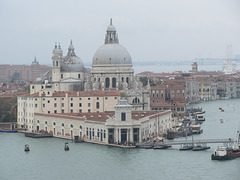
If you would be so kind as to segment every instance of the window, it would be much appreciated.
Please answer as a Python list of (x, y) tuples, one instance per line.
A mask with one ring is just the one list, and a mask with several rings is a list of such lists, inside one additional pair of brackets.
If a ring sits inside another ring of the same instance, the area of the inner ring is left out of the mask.
[(104, 138), (106, 138), (106, 130), (104, 130)]
[(99, 97), (97, 97), (97, 100), (99, 100)]
[(64, 123), (62, 123), (63, 128), (64, 127)]
[(89, 108), (88, 110), (89, 114), (91, 111)]
[(47, 124), (47, 121), (45, 121), (45, 124)]
[(73, 109), (71, 109), (70, 112), (73, 113)]
[(105, 97), (105, 100), (109, 99), (107, 98), (109, 97)]
[(88, 107), (92, 106), (91, 105), (91, 103), (88, 103)]
[(80, 124), (80, 129), (82, 129), (82, 126)]
[(54, 107), (57, 107), (57, 103), (54, 103)]
[(56, 125), (55, 121), (54, 123), (53, 121), (53, 125)]
[(82, 100), (82, 98), (79, 98), (79, 100)]
[(56, 100), (56, 98), (53, 99)]
[(70, 106), (73, 107), (73, 103), (70, 103)]
[(48, 114), (50, 114), (50, 111), (48, 111)]
[(74, 98), (71, 98), (71, 102), (73, 99)]
[(61, 79), (63, 79), (63, 74), (61, 74)]
[(115, 88), (116, 88), (116, 78), (114, 78), (116, 77), (112, 78), (112, 87)]
[(90, 98), (87, 99), (90, 100)]
[(79, 75), (81, 74), (78, 74), (78, 78), (79, 80), (81, 76)]
[(37, 108), (37, 104), (35, 104), (35, 108)]
[(73, 125), (71, 123), (70, 127), (73, 128)]
[(117, 99), (117, 97), (114, 98)]
[(79, 103), (79, 107), (82, 107), (82, 103)]
[(64, 107), (64, 103), (62, 103), (62, 107)]
[(43, 107), (45, 107), (45, 104), (43, 104)]
[(79, 109), (79, 113), (82, 113), (82, 109)]
[(64, 110), (62, 108), (62, 113), (64, 113)]
[(32, 86), (32, 89), (34, 89), (34, 86)]
[(64, 98), (61, 99), (64, 100)]
[(54, 110), (54, 113), (57, 113), (57, 110)]
[(126, 121), (126, 114), (127, 113), (123, 112), (121, 114), (121, 121)]
[(100, 105), (98, 101), (96, 104), (96, 108), (99, 109)]

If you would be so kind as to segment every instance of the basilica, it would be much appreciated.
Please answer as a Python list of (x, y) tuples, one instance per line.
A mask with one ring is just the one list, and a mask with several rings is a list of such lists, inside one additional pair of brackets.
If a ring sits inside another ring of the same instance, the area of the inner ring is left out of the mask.
[(142, 82), (134, 76), (134, 71), (131, 57), (127, 49), (120, 45), (118, 35), (116, 29), (113, 25), (111, 18), (110, 24), (107, 28), (104, 43), (95, 53), (92, 60), (92, 68), (89, 76), (85, 76), (85, 68), (81, 59), (76, 55), (72, 41), (70, 43), (67, 55), (63, 57), (63, 52), (60, 45), (55, 44), (52, 55), (52, 82), (47, 81), (42, 84), (40, 83), (32, 84), (30, 88), (31, 94), (41, 91), (43, 92), (51, 90), (52, 92), (73, 91), (101, 91), (124, 90), (127, 92), (127, 97), (128, 103), (134, 105), (135, 110), (146, 110), (150, 109), (150, 104), (149, 89), (142, 89)]
[(52, 78), (49, 80), (37, 80), (35, 84), (30, 84), (30, 94), (18, 96), (18, 125), (21, 130), (28, 132), (50, 132), (54, 137), (67, 138), (73, 139), (76, 136), (86, 141), (109, 144), (124, 143), (135, 143), (156, 137), (172, 129), (176, 120), (173, 115), (171, 110), (157, 111), (150, 109), (150, 95), (151, 91), (149, 83), (146, 87), (143, 87), (139, 79), (135, 77), (133, 68), (132, 59), (129, 53), (119, 42), (118, 34), (111, 20), (106, 32), (104, 43), (95, 53), (92, 60), (92, 68), (90, 74), (87, 75), (86, 70), (82, 61), (76, 54), (72, 41), (70, 43), (67, 55), (64, 56), (60, 44), (55, 44), (52, 55)]

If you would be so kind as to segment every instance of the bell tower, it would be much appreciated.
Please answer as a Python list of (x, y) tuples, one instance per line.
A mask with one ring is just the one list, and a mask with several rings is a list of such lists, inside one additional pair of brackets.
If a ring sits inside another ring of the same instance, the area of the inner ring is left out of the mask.
[(60, 44), (60, 42), (58, 46), (57, 45), (55, 42), (55, 46), (52, 53), (52, 81), (55, 82), (59, 82), (60, 80), (60, 74), (62, 59), (63, 54)]

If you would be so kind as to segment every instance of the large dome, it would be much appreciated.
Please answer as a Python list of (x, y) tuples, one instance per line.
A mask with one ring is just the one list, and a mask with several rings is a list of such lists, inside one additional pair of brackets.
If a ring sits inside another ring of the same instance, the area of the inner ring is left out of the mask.
[(79, 57), (75, 56), (68, 56), (64, 57), (63, 63), (61, 65), (61, 71), (66, 72), (83, 72), (84, 70), (84, 65), (82, 61)]
[(93, 58), (92, 65), (112, 65), (110, 64), (119, 65), (132, 64), (132, 60), (130, 55), (129, 53), (124, 47), (117, 43), (112, 43), (110, 44), (105, 44), (98, 49), (95, 54)]
[(104, 65), (132, 65), (132, 60), (130, 55), (126, 49), (122, 46), (119, 44), (118, 35), (117, 35), (115, 27), (112, 24), (112, 19), (110, 20), (110, 24), (107, 28), (105, 39), (105, 44), (100, 47), (96, 52), (93, 58), (92, 64), (93, 66)]

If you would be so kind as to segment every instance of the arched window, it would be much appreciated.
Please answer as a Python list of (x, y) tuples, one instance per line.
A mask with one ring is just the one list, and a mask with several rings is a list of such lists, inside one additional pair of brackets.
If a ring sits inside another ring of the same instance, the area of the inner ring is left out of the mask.
[(116, 88), (116, 78), (114, 76), (112, 79), (112, 87), (115, 88)]
[(140, 103), (140, 101), (137, 97), (133, 99), (133, 104)]
[(64, 123), (62, 123), (63, 128), (64, 127)]
[(110, 79), (107, 77), (105, 80), (105, 88), (109, 88), (110, 84)]
[(122, 82), (124, 82), (124, 77), (122, 77)]
[(100, 106), (99, 102), (96, 102), (96, 107), (98, 110)]
[(53, 124), (54, 125), (56, 125), (55, 121)]
[(47, 124), (47, 121), (45, 121), (45, 124)]
[(71, 123), (70, 127), (73, 128), (73, 125)]
[(127, 83), (129, 83), (129, 77), (127, 77), (126, 80)]

